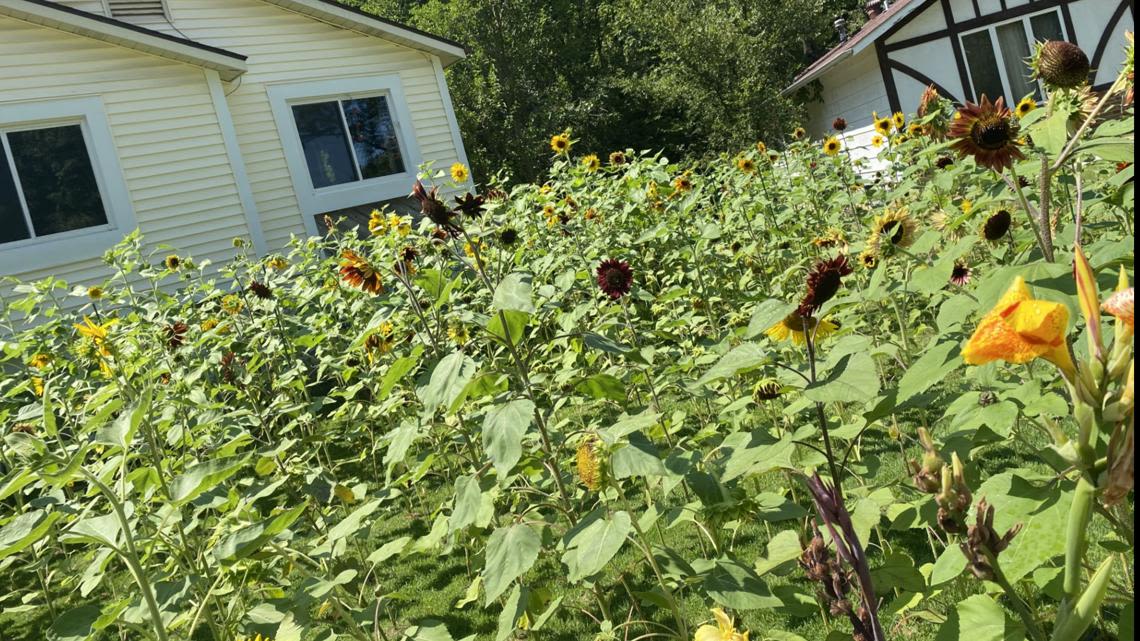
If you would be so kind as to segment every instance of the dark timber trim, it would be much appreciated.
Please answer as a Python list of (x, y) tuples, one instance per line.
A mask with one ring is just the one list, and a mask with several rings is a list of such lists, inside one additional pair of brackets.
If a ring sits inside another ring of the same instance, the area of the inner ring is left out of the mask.
[(950, 40), (963, 90), (962, 101), (973, 101), (973, 91), (969, 78), (959, 36), (962, 29), (954, 20), (950, 0), (941, 0), (942, 6), (947, 27), (947, 35)]
[(979, 18), (983, 15), (980, 8), (978, 0), (972, 0), (972, 4), (974, 12), (975, 18)]
[(880, 39), (875, 42), (875, 47), (879, 66), (882, 78), (887, 95), (889, 105), (892, 113), (902, 111), (897, 88), (893, 75), (891, 67), (891, 63), (884, 45), (883, 39)]
[(1121, 0), (1106, 26), (1104, 31), (1101, 36), (1091, 62), (1092, 70), (1091, 74), (1096, 74), (1103, 60), (1103, 57), (1112, 38), (1116, 26), (1122, 18), (1126, 9), (1129, 9), (1130, 0)]
[(903, 63), (890, 59), (889, 64), (891, 68), (909, 76), (919, 82), (924, 86), (929, 86), (933, 85), (942, 97), (946, 98), (957, 104), (961, 103), (954, 94), (938, 83), (919, 71)]
[(1067, 2), (1061, 5), (1061, 13), (1065, 29), (1069, 42), (1079, 45), (1077, 38), (1076, 31), (1070, 8), (1070, 3)]

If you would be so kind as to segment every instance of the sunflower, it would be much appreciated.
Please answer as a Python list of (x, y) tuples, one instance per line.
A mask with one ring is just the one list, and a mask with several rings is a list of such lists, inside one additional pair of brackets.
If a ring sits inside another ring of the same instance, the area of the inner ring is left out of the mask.
[(1020, 101), (1015, 108), (1015, 112), (1018, 118), (1023, 118), (1036, 109), (1038, 105), (1036, 101), (1031, 97), (1027, 96)]
[(894, 129), (899, 132), (903, 131), (906, 123), (906, 119), (905, 115), (901, 112), (895, 112), (891, 117), (891, 123)]
[(940, 156), (935, 163), (936, 167), (943, 170), (953, 166), (954, 164), (953, 158), (949, 156)]
[(169, 271), (174, 271), (178, 270), (182, 263), (182, 261), (180, 257), (176, 255), (168, 255), (164, 260), (164, 265)]
[(761, 141), (758, 141), (755, 146), (758, 153), (765, 155), (767, 151), (767, 147), (765, 143)]
[(736, 629), (734, 620), (720, 608), (715, 608), (711, 610), (716, 625), (703, 625), (697, 629), (693, 641), (749, 641), (749, 631), (740, 632)]
[(370, 362), (374, 361), (375, 356), (389, 353), (394, 349), (395, 343), (394, 335), (395, 333), (393, 323), (385, 321), (373, 332), (368, 335), (364, 342), (364, 348), (369, 358)]
[(949, 282), (959, 287), (962, 287), (969, 283), (973, 272), (964, 260), (956, 260), (952, 270)]
[(169, 348), (173, 350), (183, 345), (185, 337), (189, 329), (187, 324), (179, 320), (164, 327), (164, 334)]
[(883, 239), (886, 239), (890, 246), (900, 248), (906, 248), (913, 244), (917, 227), (906, 208), (888, 209), (889, 210), (874, 219), (872, 227), (872, 235), (870, 243), (877, 248), (881, 247)]
[(792, 132), (792, 137), (796, 140), (801, 140), (806, 137), (807, 133), (803, 127), (796, 127)]
[(813, 238), (811, 242), (815, 247), (822, 249), (827, 249), (842, 246), (846, 246), (847, 242), (843, 231), (835, 227), (830, 227), (823, 235)]
[(917, 123), (912, 122), (907, 129), (907, 135), (912, 138), (916, 138), (920, 137), (925, 134), (925, 130), (923, 126)]
[(997, 242), (1009, 232), (1012, 224), (1012, 216), (1008, 210), (1000, 209), (989, 216), (983, 223), (980, 229), (980, 234), (983, 239), (989, 242)]
[(367, 225), (370, 232), (374, 235), (381, 235), (387, 232), (387, 220), (384, 214), (379, 209), (373, 209), (370, 214), (369, 220)]
[(820, 340), (834, 333), (840, 326), (828, 320), (801, 315), (797, 310), (793, 312), (766, 330), (765, 334), (770, 338), (776, 341), (790, 340), (797, 345), (802, 345), (806, 344), (805, 330), (813, 334), (815, 340)]
[(233, 294), (229, 294), (222, 298), (221, 304), (222, 310), (231, 315), (235, 315), (243, 309), (244, 303), (240, 296)]
[(932, 84), (927, 86), (920, 98), (920, 102), (916, 112), (919, 118), (925, 118), (939, 102), (940, 96), (935, 86)]
[(626, 164), (627, 161), (624, 152), (618, 151), (614, 151), (609, 156), (609, 164), (612, 166), (620, 166)]
[(957, 113), (961, 116), (955, 119), (950, 129), (950, 135), (958, 140), (951, 146), (962, 156), (971, 155), (979, 165), (990, 168), (999, 172), (1012, 166), (1014, 159), (1020, 160), (1025, 158), (1019, 148), (1019, 127), (1013, 120), (1009, 109), (1005, 106), (1004, 97), (999, 97), (996, 102), (992, 102), (983, 94), (980, 105), (968, 102)]
[(581, 159), (581, 164), (587, 172), (593, 173), (599, 170), (601, 166), (600, 158), (595, 154), (590, 154)]
[(752, 159), (746, 156), (741, 156), (736, 161), (736, 165), (739, 170), (747, 174), (754, 174), (756, 171), (756, 164)]
[(823, 144), (822, 147), (823, 152), (829, 156), (835, 156), (841, 151), (841, 145), (839, 139), (833, 136), (826, 139)]
[(837, 117), (832, 124), (832, 129), (838, 132), (843, 132), (847, 129), (848, 125), (847, 120), (841, 117)]
[(847, 256), (842, 255), (818, 262), (811, 269), (806, 280), (807, 291), (795, 313), (805, 317), (810, 317), (838, 293), (843, 277), (851, 274), (853, 270), (849, 265)]
[(865, 269), (872, 270), (878, 266), (879, 258), (879, 254), (876, 248), (872, 246), (868, 246), (859, 254), (858, 259), (860, 263)]
[(279, 256), (273, 256), (266, 261), (266, 264), (269, 268), (280, 271), (284, 270), (289, 266), (289, 262), (286, 258)]
[(782, 389), (778, 383), (767, 380), (763, 380), (756, 384), (753, 389), (752, 395), (755, 402), (759, 404), (765, 401), (774, 400), (780, 397)]
[(450, 166), (450, 173), (453, 183), (466, 183), (470, 176), (470, 173), (467, 167), (463, 163), (456, 162)]
[(579, 479), (590, 491), (597, 491), (601, 485), (601, 466), (598, 454), (600, 439), (594, 435), (590, 435), (581, 441), (576, 451), (576, 463)]
[(384, 290), (379, 271), (374, 268), (367, 260), (354, 252), (346, 249), (342, 251), (339, 271), (343, 279), (352, 286), (372, 294), (376, 294)]
[(769, 151), (767, 156), (769, 161), (773, 164), (779, 160), (779, 154), (774, 151)]
[(629, 293), (631, 289), (633, 278), (633, 272), (628, 262), (611, 258), (601, 262), (596, 270), (596, 280), (601, 290), (612, 299), (616, 300)]
[(420, 255), (418, 251), (413, 245), (407, 245), (401, 249), (398, 255), (398, 259), (394, 265), (394, 269), (399, 275), (406, 276), (416, 273), (416, 261)]
[(550, 140), (550, 147), (557, 155), (568, 155), (572, 144), (568, 131), (554, 135)]
[(97, 300), (101, 299), (104, 295), (104, 291), (102, 287), (96, 286), (92, 286), (87, 289), (87, 296), (92, 300)]
[(973, 202), (969, 199), (963, 199), (959, 206), (959, 207), (964, 214), (969, 214), (973, 209)]
[(882, 147), (885, 142), (885, 137), (879, 134), (875, 134), (871, 139), (871, 145), (876, 148)]
[(28, 365), (35, 369), (44, 369), (50, 364), (52, 360), (51, 356), (45, 353), (37, 353), (29, 360)]
[(253, 280), (248, 287), (249, 292), (258, 298), (263, 300), (272, 299), (274, 295), (270, 287), (258, 281)]
[(449, 233), (456, 234), (460, 231), (458, 224), (456, 212), (447, 207), (438, 195), (438, 186), (433, 187), (429, 192), (420, 180), (416, 180), (413, 186), (412, 195), (419, 203), (421, 208), (421, 214), (435, 224)]
[(1069, 42), (1061, 41), (1048, 41), (1036, 45), (1034, 54), (1031, 59), (1030, 65), (1034, 73), (1034, 78), (1042, 80), (1051, 88), (1075, 88), (1087, 82), (1091, 69), (1089, 58), (1081, 48)]
[(686, 193), (692, 190), (693, 186), (691, 172), (687, 171), (674, 179), (673, 184), (674, 190), (681, 193)]
[(875, 131), (879, 134), (885, 137), (890, 135), (892, 126), (891, 120), (888, 118), (879, 118), (876, 112), (872, 114)]
[(449, 324), (447, 331), (448, 338), (458, 346), (462, 347), (470, 341), (470, 334), (466, 325), (454, 321)]

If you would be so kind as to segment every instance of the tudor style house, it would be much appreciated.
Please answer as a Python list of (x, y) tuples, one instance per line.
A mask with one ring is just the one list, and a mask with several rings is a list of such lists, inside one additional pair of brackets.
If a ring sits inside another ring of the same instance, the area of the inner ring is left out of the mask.
[(467, 161), (442, 70), (465, 56), (462, 45), (325, 0), (0, 0), (0, 275), (30, 280), (50, 275), (79, 283), (100, 281), (106, 273), (99, 257), (131, 230), (140, 229), (148, 246), (169, 245), (197, 258), (220, 262), (234, 256), (233, 238), (245, 237), (260, 255), (284, 247), (293, 235), (317, 235), (321, 216), (408, 196), (420, 163), (431, 161), (439, 168)]
[(1114, 80), (1124, 59), (1125, 33), (1134, 29), (1134, 0), (891, 0), (867, 0), (868, 22), (856, 34), (846, 35), (841, 20), (837, 24), (842, 42), (799, 74), (785, 94), (807, 88), (814, 97), (807, 105), (808, 117), (807, 129), (815, 136), (826, 134), (837, 117), (845, 118), (849, 127), (846, 137), (855, 157), (873, 155), (867, 147), (873, 130), (871, 113), (914, 112), (926, 87), (933, 85), (941, 94), (957, 103), (978, 100), (983, 93), (992, 99), (1002, 96), (1012, 105), (1029, 94), (1041, 99), (1043, 89), (1030, 77), (1025, 63), (1036, 41), (1067, 40), (1085, 49), (1094, 68), (1090, 81), (1095, 88), (1104, 88)]

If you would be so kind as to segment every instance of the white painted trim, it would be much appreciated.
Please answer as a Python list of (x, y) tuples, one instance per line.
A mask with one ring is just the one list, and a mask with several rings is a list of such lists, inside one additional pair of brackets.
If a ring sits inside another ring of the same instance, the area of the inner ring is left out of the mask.
[(469, 191), (474, 191), (474, 176), (467, 156), (451, 98), (440, 58), (436, 56), (431, 56), (432, 63), (434, 68), (439, 92), (443, 104), (453, 143), (459, 161), (468, 169), (469, 177), (465, 185)]
[(63, 6), (58, 7), (17, 0), (0, 0), (0, 14), (42, 26), (104, 41), (109, 43), (185, 63), (216, 70), (229, 82), (247, 71), (247, 67), (242, 57), (202, 46), (137, 26), (122, 25), (97, 14), (89, 14)]
[(251, 184), (248, 177), (232, 118), (219, 74), (212, 70), (204, 70), (231, 169), (254, 250), (261, 257), (269, 252), (264, 236)]
[[(315, 218), (318, 214), (409, 195), (419, 166), (423, 162), (411, 116), (399, 76), (392, 74), (380, 76), (362, 76), (319, 81), (271, 85), (266, 89), (281, 141), (306, 230), (312, 235), (320, 235)], [(326, 100), (339, 100), (382, 95), (389, 99), (391, 115), (397, 128), (405, 172), (318, 189), (314, 188), (291, 108), (293, 104)]]
[(107, 218), (108, 224), (80, 230), (0, 244), (0, 273), (13, 274), (53, 267), (72, 262), (98, 257), (137, 225), (133, 208), (102, 101), (99, 97), (80, 98), (39, 102), (0, 103), (0, 126), (27, 128), (77, 123), (81, 125)]
[(385, 21), (377, 17), (373, 18), (336, 4), (319, 0), (265, 0), (265, 1), (309, 16), (343, 28), (348, 28), (385, 39), (444, 58), (450, 64), (466, 57), (466, 51), (462, 46), (422, 32)]

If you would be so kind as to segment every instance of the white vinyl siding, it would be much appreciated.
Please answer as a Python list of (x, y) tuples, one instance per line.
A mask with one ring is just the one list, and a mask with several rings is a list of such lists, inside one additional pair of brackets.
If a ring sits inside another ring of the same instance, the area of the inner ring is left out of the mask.
[(821, 101), (808, 104), (809, 122), (809, 131), (814, 138), (827, 134), (835, 117), (842, 117), (847, 121), (849, 130), (856, 130), (872, 124), (872, 112), (876, 111), (882, 116), (890, 113), (890, 106), (874, 48), (868, 48), (841, 63), (821, 76), (822, 92)]
[(452, 133), (430, 55), (375, 37), (339, 28), (258, 0), (167, 0), (172, 21), (188, 38), (247, 55), (248, 73), (226, 87), (233, 120), (269, 248), (284, 246), (291, 235), (307, 233), (281, 142), (283, 134), (276, 125), (267, 95), (267, 86), (343, 78), (398, 75), (411, 117), (416, 143), (424, 160), (443, 170), (461, 158)]
[[(233, 257), (232, 237), (249, 235), (203, 69), (10, 18), (0, 18), (0, 104), (97, 97), (102, 101), (115, 148), (97, 152), (117, 154), (137, 223), (150, 247), (167, 243), (183, 254), (219, 262)], [(98, 258), (63, 258), (56, 267), (7, 274), (29, 281), (51, 275), (79, 284), (101, 280), (106, 272)]]

